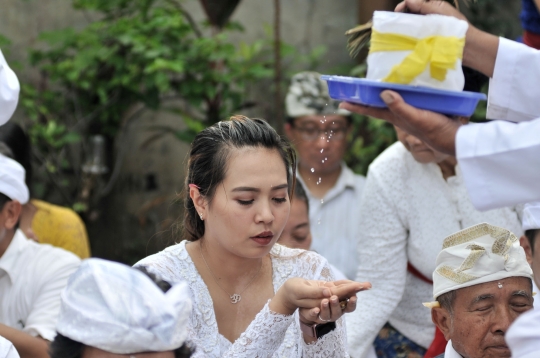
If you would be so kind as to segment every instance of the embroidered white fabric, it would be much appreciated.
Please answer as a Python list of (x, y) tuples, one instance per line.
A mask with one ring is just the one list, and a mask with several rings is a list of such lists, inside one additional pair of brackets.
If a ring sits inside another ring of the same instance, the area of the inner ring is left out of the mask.
[(456, 175), (444, 180), (439, 166), (433, 163), (423, 164), (417, 162), (401, 143), (397, 142), (382, 153), (370, 166), (362, 200), (359, 218), (360, 234), (358, 252), (360, 265), (357, 276), (357, 281), (369, 281), (374, 286), (372, 290), (362, 292), (355, 311), (347, 316), (347, 337), (350, 355), (363, 358), (380, 330), (386, 322), (390, 322), (395, 328), (417, 344), (427, 348), (433, 339), (435, 331), (429, 310), (422, 306), (422, 302), (433, 301), (433, 286), (416, 277), (407, 271), (408, 261), (424, 276), (430, 279), (436, 267), (436, 259), (446, 237), (463, 229), (484, 222), (503, 227), (515, 233), (518, 237), (522, 234), (520, 220), (521, 211), (514, 208), (503, 208), (480, 213), (475, 209), (466, 190), (460, 168), (456, 166)]
[[(304, 342), (298, 321), (298, 312), (290, 316), (281, 315), (270, 310), (267, 303), (240, 337), (233, 344), (219, 333), (213, 307), (213, 302), (207, 287), (198, 272), (185, 247), (186, 242), (184, 241), (138, 262), (135, 266), (144, 266), (151, 272), (159, 275), (162, 279), (171, 283), (183, 280), (188, 281), (193, 301), (193, 310), (189, 323), (189, 339), (198, 347), (193, 358), (212, 357), (276, 357), (348, 357), (343, 318), (337, 321), (335, 330), (309, 345)], [(333, 276), (326, 260), (316, 253), (297, 249), (290, 249), (277, 244), (270, 251), (272, 263), (274, 293), (288, 278), (301, 277), (308, 279), (332, 281)]]

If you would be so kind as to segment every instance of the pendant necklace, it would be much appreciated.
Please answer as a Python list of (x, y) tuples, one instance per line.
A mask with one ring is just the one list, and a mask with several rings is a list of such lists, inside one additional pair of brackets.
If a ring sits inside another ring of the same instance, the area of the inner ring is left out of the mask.
[(232, 304), (235, 304), (241, 301), (241, 294), (245, 292), (258, 276), (262, 268), (262, 260), (258, 271), (257, 272), (242, 291), (239, 293), (234, 293), (231, 295), (220, 285), (216, 277), (213, 273), (208, 264), (203, 254), (202, 247), (202, 245), (199, 241), (199, 247), (201, 255), (206, 266), (214, 280), (220, 289), (224, 291), (230, 298)]

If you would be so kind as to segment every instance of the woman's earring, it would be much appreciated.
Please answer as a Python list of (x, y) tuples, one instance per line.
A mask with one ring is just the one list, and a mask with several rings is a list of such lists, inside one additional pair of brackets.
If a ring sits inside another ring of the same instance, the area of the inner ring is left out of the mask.
[(203, 220), (203, 214), (201, 213), (199, 213), (200, 219)]

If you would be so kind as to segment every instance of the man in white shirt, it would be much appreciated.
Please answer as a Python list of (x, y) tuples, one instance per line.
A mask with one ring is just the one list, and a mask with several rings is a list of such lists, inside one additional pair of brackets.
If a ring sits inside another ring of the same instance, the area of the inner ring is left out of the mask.
[(441, 331), (448, 342), (444, 354), (439, 357), (448, 358), (478, 358), (483, 357), (510, 358), (510, 351), (505, 341), (505, 336), (509, 327), (518, 316), (532, 308), (532, 271), (517, 237), (505, 229), (483, 223), (458, 232), (446, 238), (442, 249), (437, 258), (437, 267), (433, 274), (433, 296), (436, 301), (424, 305), (430, 307), (433, 321)]
[[(516, 122), (534, 120), (518, 124), (500, 121), (476, 125), (464, 126), (443, 115), (423, 110), (419, 110), (404, 103), (400, 95), (392, 91), (385, 91), (380, 95), (390, 109), (377, 109), (343, 102), (340, 107), (355, 112), (386, 120), (421, 139), (438, 151), (457, 156), (472, 201), (476, 208), (484, 210), (513, 205), (540, 199), (540, 186), (538, 182), (540, 175), (540, 100), (538, 102), (540, 74), (540, 51), (483, 32), (469, 25), (463, 57), (463, 64), (479, 71), (491, 78), (487, 117), (493, 119), (499, 119)], [(465, 19), (463, 15), (450, 5), (441, 1), (406, 0), (397, 7), (396, 11), (402, 10), (406, 6), (412, 13), (447, 15)]]
[(0, 154), (0, 335), (13, 343), (22, 358), (48, 357), (48, 342), (53, 340), (56, 334), (55, 327), (60, 305), (60, 294), (65, 285), (70, 274), (75, 272), (81, 261), (74, 255), (64, 250), (47, 245), (38, 244), (26, 238), (17, 227), (22, 205), (28, 201), (29, 193), (25, 183), (25, 172), (22, 166), (12, 159)]
[(363, 176), (355, 174), (342, 160), (347, 148), (347, 138), (351, 128), (350, 112), (338, 109), (338, 103), (329, 97), (327, 85), (316, 72), (302, 72), (293, 76), (286, 99), (287, 121), (284, 131), (296, 148), (299, 157), (298, 170), (298, 180), (304, 185), (309, 199), (311, 229), (313, 236), (312, 248), (334, 265), (350, 279), (354, 279), (358, 262), (356, 251), (359, 234), (359, 229), (357, 224), (360, 199), (365, 180)]
[(20, 87), (17, 77), (8, 65), (0, 49), (0, 126), (7, 122), (13, 114), (17, 106)]

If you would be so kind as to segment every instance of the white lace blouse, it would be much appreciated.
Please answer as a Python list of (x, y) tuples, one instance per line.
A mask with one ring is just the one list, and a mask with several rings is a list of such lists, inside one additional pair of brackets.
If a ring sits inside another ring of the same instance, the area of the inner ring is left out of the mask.
[[(186, 249), (186, 242), (184, 241), (138, 262), (135, 266), (144, 266), (151, 272), (159, 275), (162, 279), (171, 283), (183, 280), (188, 282), (191, 289), (193, 304), (193, 310), (189, 324), (189, 338), (197, 347), (194, 358), (209, 357), (320, 357), (348, 357), (343, 319), (337, 320), (337, 328), (312, 344), (306, 344), (303, 339), (298, 320), (298, 312), (289, 316), (276, 313), (270, 310), (267, 303), (237, 340), (233, 344), (219, 333), (211, 296), (205, 284)], [(306, 279), (332, 281), (333, 277), (326, 260), (316, 253), (297, 249), (291, 249), (275, 244), (270, 253), (272, 262), (274, 293), (288, 278), (301, 277)]]

